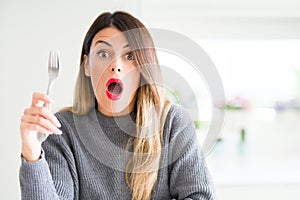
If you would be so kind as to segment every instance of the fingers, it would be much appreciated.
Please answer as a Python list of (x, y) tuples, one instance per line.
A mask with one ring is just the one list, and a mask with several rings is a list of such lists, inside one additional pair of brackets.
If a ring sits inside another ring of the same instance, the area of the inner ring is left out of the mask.
[(27, 108), (24, 110), (24, 114), (21, 119), (21, 124), (20, 126), (22, 135), (25, 135), (22, 133), (28, 133), (32, 131), (34, 131), (47, 134), (55, 133), (56, 134), (60, 134), (62, 133), (60, 129), (57, 128), (62, 126), (61, 125), (60, 123), (53, 113), (50, 111), (50, 107), (45, 107), (42, 105), (46, 104), (50, 106), (53, 101), (48, 95), (41, 93), (35, 92), (32, 96), (32, 102), (31, 107)]
[(42, 133), (49, 134), (53, 133), (58, 134), (62, 134), (61, 130), (57, 128), (57, 126), (53, 124), (53, 122), (44, 117), (40, 115), (23, 115), (21, 121), (22, 119), (22, 121), (21, 125), (23, 129), (31, 130), (32, 131), (36, 131)]
[(53, 134), (52, 132), (45, 128), (37, 124), (30, 123), (24, 122), (22, 122), (20, 127), (22, 131), (23, 129), (24, 133), (26, 130), (29, 132), (33, 131), (45, 134)]
[(49, 104), (53, 103), (53, 100), (47, 95), (42, 93), (36, 92), (34, 92), (32, 96), (32, 102), (31, 107), (41, 107), (41, 105), (42, 107), (41, 102), (47, 103), (45, 104)]
[(42, 117), (48, 120), (58, 127), (62, 126), (61, 125), (60, 123), (53, 113), (46, 108), (44, 107), (30, 107), (32, 108), (28, 108), (24, 110), (24, 115), (37, 115)]

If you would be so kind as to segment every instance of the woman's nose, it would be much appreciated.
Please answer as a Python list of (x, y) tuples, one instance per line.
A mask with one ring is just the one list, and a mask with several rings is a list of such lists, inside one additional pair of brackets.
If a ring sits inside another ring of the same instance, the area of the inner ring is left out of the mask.
[(121, 57), (116, 58), (111, 64), (110, 67), (111, 72), (114, 73), (119, 73), (123, 71), (123, 64), (124, 64)]
[(111, 69), (112, 72), (121, 72), (122, 71), (121, 67), (117, 66), (112, 66)]
[(122, 72), (123, 68), (123, 66), (122, 68), (123, 64), (121, 58), (118, 58), (112, 63), (111, 68), (111, 72), (115, 73), (119, 73)]

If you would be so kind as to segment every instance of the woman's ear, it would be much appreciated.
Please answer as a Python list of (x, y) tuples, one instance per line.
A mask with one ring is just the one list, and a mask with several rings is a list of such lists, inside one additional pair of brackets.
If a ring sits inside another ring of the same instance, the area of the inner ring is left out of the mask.
[(90, 69), (88, 61), (88, 56), (86, 55), (84, 55), (84, 65), (85, 75), (89, 77), (90, 75)]

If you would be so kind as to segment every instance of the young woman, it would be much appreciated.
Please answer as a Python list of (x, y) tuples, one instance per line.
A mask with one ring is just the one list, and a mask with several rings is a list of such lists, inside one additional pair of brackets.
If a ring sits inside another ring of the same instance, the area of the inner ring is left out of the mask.
[[(72, 107), (64, 109), (54, 115), (49, 109), (40, 106), (40, 102), (51, 104), (52, 100), (47, 95), (34, 92), (31, 106), (25, 110), (21, 120), (20, 130), (22, 139), (22, 163), (20, 169), (20, 182), (22, 199), (128, 199), (136, 200), (159, 199), (215, 199), (212, 181), (210, 177), (196, 137), (192, 121), (180, 106), (172, 105), (166, 96), (162, 87), (160, 69), (150, 34), (141, 22), (127, 13), (121, 12), (101, 14), (94, 22), (86, 34), (83, 45), (80, 62), (81, 63), (75, 91), (74, 103)], [(38, 141), (36, 136), (37, 132), (50, 134), (46, 141), (42, 143)]]

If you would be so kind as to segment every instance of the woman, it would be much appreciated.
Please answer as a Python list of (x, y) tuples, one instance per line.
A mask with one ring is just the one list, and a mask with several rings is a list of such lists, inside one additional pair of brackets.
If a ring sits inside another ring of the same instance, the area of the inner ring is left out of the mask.
[[(52, 100), (47, 95), (34, 92), (31, 107), (25, 109), (21, 122), (20, 129), (22, 140), (22, 163), (20, 169), (20, 180), (22, 199), (131, 199), (135, 200), (150, 199), (214, 199), (213, 186), (206, 165), (199, 148), (192, 122), (182, 108), (171, 104), (161, 87), (161, 75), (153, 43), (150, 34), (141, 22), (129, 14), (122, 12), (102, 13), (94, 22), (85, 36), (81, 55), (80, 68), (75, 91), (74, 103), (72, 107), (64, 109), (54, 115), (49, 109), (40, 106), (40, 102), (51, 104)], [(43, 144), (36, 139), (36, 132), (51, 134)]]

